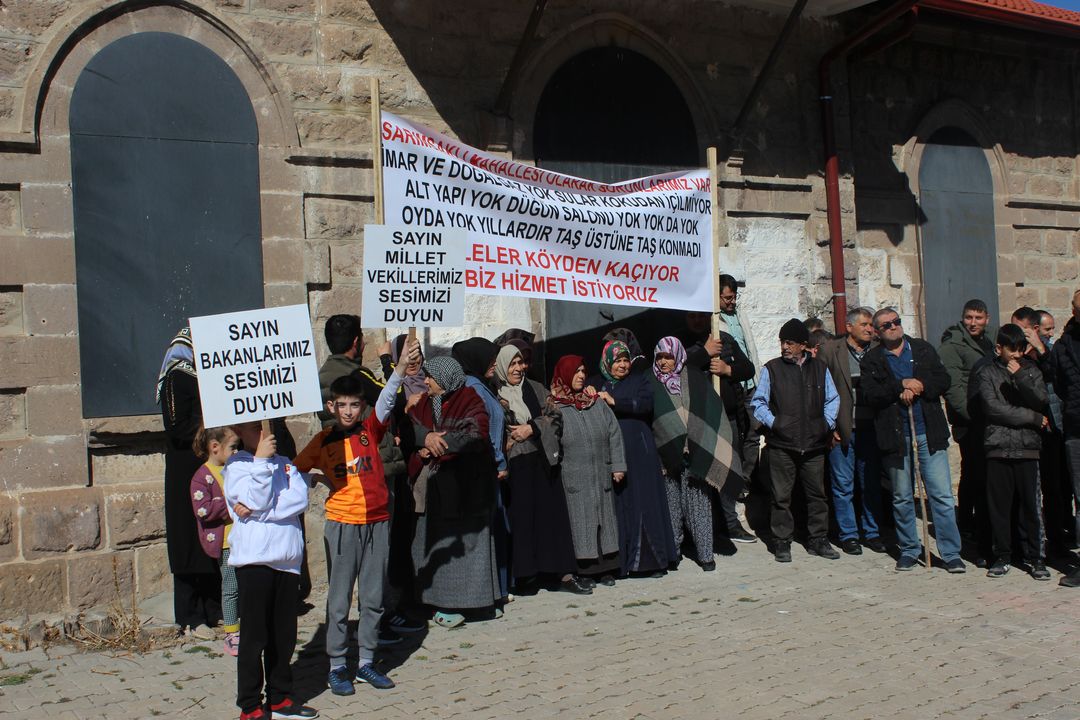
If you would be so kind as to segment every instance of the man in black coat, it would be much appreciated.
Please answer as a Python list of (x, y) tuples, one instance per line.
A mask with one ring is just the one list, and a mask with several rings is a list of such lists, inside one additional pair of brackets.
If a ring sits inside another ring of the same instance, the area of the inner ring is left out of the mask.
[[(1054, 345), (1050, 355), (1049, 369), (1054, 388), (1061, 402), (1064, 440), (1068, 472), (1075, 492), (1080, 493), (1080, 289), (1072, 297), (1072, 317), (1066, 325), (1061, 337)], [(1068, 587), (1080, 587), (1080, 568), (1061, 580), (1061, 584)], [(1077, 536), (1080, 537), (1080, 515), (1077, 519)]]
[(837, 559), (839, 555), (827, 539), (828, 509), (823, 487), (824, 459), (836, 420), (839, 404), (836, 388), (824, 363), (810, 355), (806, 350), (809, 334), (802, 322), (793, 318), (783, 325), (779, 333), (781, 356), (766, 363), (762, 369), (751, 404), (755, 417), (764, 427), (772, 497), (771, 528), (774, 539), (774, 555), (777, 562), (791, 562), (791, 543), (794, 533), (794, 522), (790, 507), (793, 487), (797, 476), (801, 484), (807, 501), (808, 553), (829, 559)]
[(862, 396), (875, 412), (874, 426), (878, 444), (892, 488), (893, 510), (900, 556), (895, 569), (905, 571), (915, 568), (921, 553), (921, 544), (916, 527), (913, 486), (912, 429), (913, 424), (921, 473), (932, 510), (938, 549), (949, 573), (963, 573), (967, 569), (960, 557), (961, 542), (957, 527), (947, 451), (950, 432), (940, 400), (950, 384), (950, 378), (937, 353), (929, 343), (905, 335), (897, 311), (887, 307), (875, 313), (872, 320), (881, 343), (869, 351), (860, 363)]

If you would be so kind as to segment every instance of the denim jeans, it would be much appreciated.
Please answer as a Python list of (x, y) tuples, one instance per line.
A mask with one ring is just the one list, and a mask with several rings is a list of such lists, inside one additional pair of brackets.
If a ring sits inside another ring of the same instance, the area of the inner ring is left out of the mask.
[[(829, 451), (829, 465), (831, 474), (835, 513), (841, 541), (859, 538), (859, 526), (857, 518), (861, 520), (863, 535), (868, 539), (879, 537), (878, 518), (881, 508), (881, 462), (872, 425), (869, 429), (857, 430), (853, 433), (850, 443), (846, 448), (838, 444)], [(861, 513), (857, 514), (854, 507), (854, 489), (857, 481), (861, 497)]]
[[(956, 523), (955, 504), (951, 488), (951, 481), (947, 451), (929, 452), (926, 435), (917, 435), (918, 457), (921, 474), (928, 495), (930, 511), (933, 518), (938, 550), (943, 560), (950, 561), (960, 557), (961, 542)], [(887, 472), (892, 488), (893, 509), (898, 543), (901, 556), (918, 557), (921, 550), (921, 543), (916, 525), (913, 470), (910, 451), (904, 455), (902, 467), (897, 467), (895, 462), (888, 465)]]

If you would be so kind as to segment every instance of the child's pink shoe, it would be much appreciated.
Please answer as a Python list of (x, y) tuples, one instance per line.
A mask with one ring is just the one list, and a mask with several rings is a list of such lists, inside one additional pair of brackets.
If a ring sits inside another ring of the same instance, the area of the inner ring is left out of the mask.
[(224, 651), (227, 654), (233, 657), (237, 657), (239, 646), (239, 632), (230, 632), (226, 634), (223, 645)]

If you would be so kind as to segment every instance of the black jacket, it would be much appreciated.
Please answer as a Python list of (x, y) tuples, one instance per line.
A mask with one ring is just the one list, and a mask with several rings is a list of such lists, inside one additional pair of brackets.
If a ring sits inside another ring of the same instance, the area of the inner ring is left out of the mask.
[(1053, 347), (1050, 354), (1049, 373), (1055, 392), (1062, 402), (1063, 431), (1067, 438), (1080, 438), (1080, 325), (1070, 319), (1061, 337)]
[[(746, 395), (742, 383), (755, 377), (756, 369), (734, 338), (728, 333), (719, 330), (718, 336), (722, 343), (722, 350), (719, 357), (731, 367), (732, 376), (721, 378), (720, 386), (720, 396), (729, 419), (739, 436), (734, 443), (738, 445), (749, 429), (750, 419), (746, 407)], [(709, 335), (695, 335), (686, 330), (680, 338), (687, 353), (687, 366), (699, 369), (711, 377), (709, 367), (711, 359), (704, 347), (704, 342)]]
[(981, 420), (984, 425), (984, 447), (987, 457), (1014, 460), (1039, 458), (1041, 446), (1040, 428), (1048, 406), (1048, 396), (1040, 368), (1034, 361), (1024, 358), (1020, 360), (1021, 369), (1011, 375), (1000, 359), (983, 359), (973, 368), (969, 389), (969, 407), (974, 419)]
[[(904, 455), (909, 448), (904, 429), (909, 423), (908, 408), (901, 403), (899, 397), (903, 390), (901, 381), (895, 377), (889, 366), (884, 345), (878, 345), (869, 351), (860, 364), (861, 372), (861, 390), (866, 403), (875, 409), (875, 427), (879, 449), (886, 455)], [(911, 345), (914, 377), (923, 383), (924, 393), (916, 399), (923, 411), (929, 452), (936, 452), (948, 448), (950, 431), (940, 399), (950, 385), (950, 377), (933, 347), (923, 340), (911, 338), (905, 335), (904, 340)]]

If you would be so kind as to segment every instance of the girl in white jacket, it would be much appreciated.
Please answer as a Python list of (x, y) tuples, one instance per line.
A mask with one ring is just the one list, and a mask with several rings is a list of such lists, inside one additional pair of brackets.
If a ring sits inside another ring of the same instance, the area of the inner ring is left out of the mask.
[[(237, 666), (238, 682), (237, 705), (241, 708), (240, 720), (265, 720), (269, 718), (315, 718), (317, 711), (292, 701), (293, 684), (290, 662), (296, 644), (299, 577), (304, 548), (300, 519), (308, 504), (308, 483), (289, 459), (276, 454), (276, 442), (272, 434), (262, 434), (260, 422), (250, 422), (232, 427), (245, 448), (232, 456), (223, 471), (225, 495), (233, 521), (229, 565), (236, 567), (241, 625)], [(263, 705), (264, 679), (269, 713)], [(266, 661), (266, 678), (263, 672), (264, 654)]]

